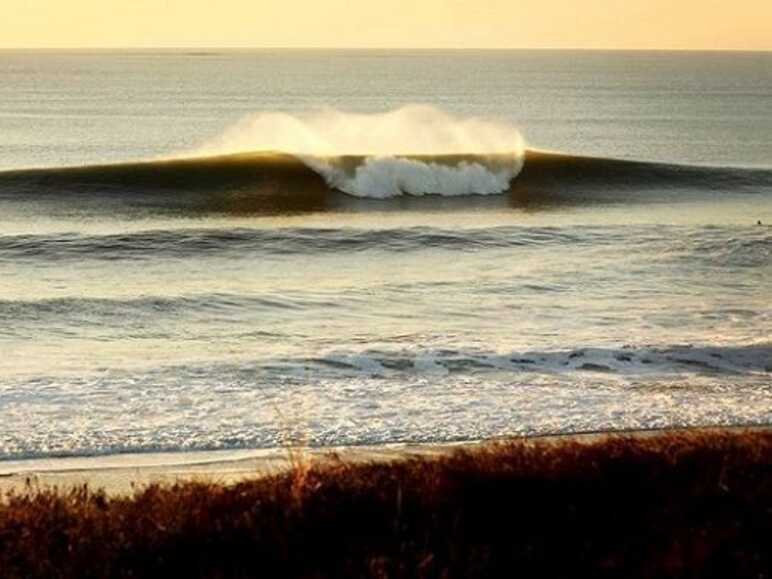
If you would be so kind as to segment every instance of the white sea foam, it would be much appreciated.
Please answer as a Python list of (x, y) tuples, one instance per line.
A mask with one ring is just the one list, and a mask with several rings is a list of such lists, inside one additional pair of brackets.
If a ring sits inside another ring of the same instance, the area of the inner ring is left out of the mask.
[(356, 196), (382, 198), (405, 194), (478, 195), (503, 193), (521, 169), (524, 155), (523, 139), (515, 127), (503, 122), (455, 116), (430, 106), (412, 105), (387, 112), (374, 114), (348, 113), (330, 109), (309, 113), (292, 114), (276, 112), (264, 112), (249, 116), (197, 151), (206, 155), (253, 151), (278, 151), (296, 155), (324, 177), (330, 186)]
[(330, 186), (355, 196), (375, 198), (388, 198), (404, 194), (415, 195), (438, 194), (446, 196), (498, 194), (508, 190), (511, 181), (519, 171), (522, 163), (516, 156), (512, 156), (509, 162), (489, 161), (482, 157), (475, 160), (465, 160), (451, 165), (429, 160), (389, 156), (366, 157), (351, 171), (344, 170), (333, 157), (324, 159), (305, 157), (305, 162), (322, 175)]

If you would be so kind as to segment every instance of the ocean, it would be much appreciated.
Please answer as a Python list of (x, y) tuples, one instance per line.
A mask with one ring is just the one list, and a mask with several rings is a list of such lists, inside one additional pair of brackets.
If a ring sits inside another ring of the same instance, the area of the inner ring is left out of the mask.
[(772, 420), (772, 53), (505, 51), (6, 51), (0, 51), (0, 459), (266, 448), (298, 443), (314, 446), (463, 441), (503, 436), (708, 425), (761, 424)]

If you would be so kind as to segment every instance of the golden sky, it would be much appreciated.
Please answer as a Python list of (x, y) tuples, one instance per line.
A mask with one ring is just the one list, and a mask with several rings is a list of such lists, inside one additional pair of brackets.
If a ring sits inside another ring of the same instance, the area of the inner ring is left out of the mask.
[(342, 47), (627, 48), (727, 49), (772, 50), (772, 0), (339, 0), (0, 0), (0, 46), (9, 47)]

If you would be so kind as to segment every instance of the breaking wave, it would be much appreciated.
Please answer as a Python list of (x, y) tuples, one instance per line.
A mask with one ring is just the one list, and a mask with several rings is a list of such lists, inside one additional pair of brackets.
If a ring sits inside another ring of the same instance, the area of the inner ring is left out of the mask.
[(261, 114), (241, 122), (210, 144), (177, 158), (114, 164), (0, 171), (0, 199), (16, 202), (59, 201), (78, 197), (82, 207), (115, 210), (122, 206), (158, 211), (240, 214), (300, 213), (335, 209), (369, 200), (401, 199), (400, 208), (418, 207), (416, 197), (432, 196), (431, 204), (445, 197), (448, 203), (498, 203), (535, 208), (545, 205), (664, 200), (668, 202), (695, 196), (772, 191), (772, 170), (677, 165), (664, 163), (587, 157), (525, 149), (522, 138), (514, 127), (488, 121), (458, 118), (429, 107), (412, 107), (378, 115), (358, 115), (329, 111), (313, 115)]
[(373, 114), (357, 114), (328, 109), (307, 113), (262, 112), (245, 118), (209, 143), (192, 152), (197, 155), (218, 155), (252, 151), (281, 151), (295, 156), (323, 177), (331, 188), (359, 197), (374, 198), (434, 194), (451, 196), (497, 194), (505, 191), (522, 166), (524, 151), (523, 139), (516, 128), (504, 122), (456, 116), (427, 105), (410, 105), (391, 111)]
[(403, 194), (453, 196), (522, 192), (577, 195), (579, 190), (586, 198), (613, 188), (616, 198), (635, 192), (669, 187), (701, 191), (748, 191), (772, 185), (772, 170), (681, 165), (591, 157), (528, 150), (521, 156), (512, 153), (372, 156), (366, 155), (348, 155), (333, 157), (300, 157), (287, 153), (270, 151), (100, 165), (0, 171), (0, 195), (25, 194), (134, 194), (172, 192), (179, 194), (201, 191), (216, 192), (229, 191), (261, 195), (302, 195), (312, 193), (340, 191), (361, 197), (382, 198)]
[(507, 156), (461, 157), (454, 162), (447, 159), (385, 156), (363, 158), (354, 168), (347, 168), (345, 158), (304, 158), (308, 165), (321, 174), (330, 187), (358, 197), (373, 198), (383, 198), (396, 197), (404, 194), (418, 196), (433, 194), (452, 196), (499, 194), (509, 190), (511, 181), (522, 168), (522, 156), (515, 154)]

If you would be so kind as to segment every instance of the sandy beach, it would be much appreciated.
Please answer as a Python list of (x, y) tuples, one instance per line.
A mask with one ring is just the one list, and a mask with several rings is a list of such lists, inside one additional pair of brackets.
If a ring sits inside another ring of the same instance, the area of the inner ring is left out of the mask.
[[(686, 431), (690, 429), (653, 429), (644, 430), (547, 435), (498, 440), (460, 442), (449, 444), (393, 444), (389, 445), (307, 448), (289, 448), (178, 453), (121, 454), (108, 456), (43, 459), (0, 462), (0, 493), (4, 494), (10, 491), (22, 493), (30, 489), (56, 488), (64, 490), (86, 485), (93, 489), (101, 489), (112, 495), (128, 494), (152, 484), (171, 484), (189, 482), (232, 484), (285, 472), (299, 462), (310, 463), (329, 461), (342, 461), (348, 463), (384, 463), (418, 457), (427, 457), (447, 455), (459, 449), (470, 449), (509, 440), (521, 440), (558, 444), (567, 442), (594, 443), (613, 437), (646, 437)], [(721, 427), (732, 432), (770, 431), (772, 425)]]
[(463, 445), (432, 445), (400, 444), (379, 446), (309, 448), (295, 449), (283, 448), (237, 451), (220, 451), (181, 453), (133, 454), (98, 457), (65, 458), (21, 461), (8, 461), (0, 464), (0, 492), (22, 491), (30, 485), (34, 488), (72, 488), (86, 484), (95, 489), (103, 489), (111, 494), (131, 493), (135, 488), (155, 483), (169, 483), (196, 481), (229, 484), (279, 473), (291, 468), (294, 455), (305, 461), (325, 460), (337, 457), (348, 462), (384, 462), (414, 456), (428, 456), (446, 453)]

